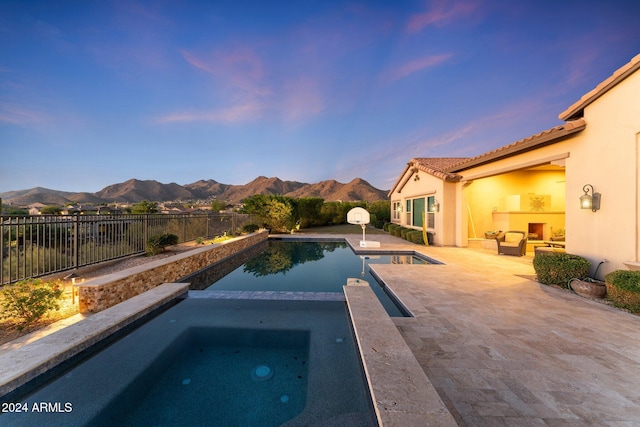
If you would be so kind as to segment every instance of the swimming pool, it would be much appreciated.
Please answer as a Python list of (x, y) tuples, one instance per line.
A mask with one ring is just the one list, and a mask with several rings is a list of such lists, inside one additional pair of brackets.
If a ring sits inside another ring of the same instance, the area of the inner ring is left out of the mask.
[[(376, 425), (344, 301), (304, 301), (224, 300), (207, 298), (207, 293), (194, 291), (192, 295), (21, 401), (30, 411), (0, 415), (0, 424), (16, 426), (48, 425), (99, 426), (181, 425), (294, 426), (321, 423), (325, 425)], [(47, 412), (32, 411), (42, 402), (51, 403)]]
[(270, 240), (259, 253), (252, 254), (248, 260), (244, 254), (242, 265), (232, 260), (225, 260), (223, 265), (230, 263), (238, 267), (221, 275), (219, 271), (222, 265), (215, 265), (181, 280), (191, 283), (191, 289), (201, 289), (229, 291), (269, 291), (292, 292), (342, 292), (342, 286), (346, 284), (348, 278), (359, 278), (369, 282), (372, 288), (390, 316), (400, 317), (409, 315), (407, 310), (402, 307), (401, 303), (392, 297), (369, 272), (369, 265), (378, 263), (413, 264), (429, 264), (435, 262), (409, 254), (376, 254), (358, 255), (343, 241), (329, 241), (319, 242)]

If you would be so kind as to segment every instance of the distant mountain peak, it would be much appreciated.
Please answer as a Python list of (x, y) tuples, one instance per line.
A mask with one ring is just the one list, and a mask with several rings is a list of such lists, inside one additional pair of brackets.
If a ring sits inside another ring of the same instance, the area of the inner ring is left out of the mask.
[(343, 200), (359, 200), (374, 201), (387, 199), (387, 192), (377, 189), (361, 178), (356, 178), (346, 184), (331, 179), (312, 184), (293, 181), (284, 181), (277, 177), (259, 176), (245, 185), (235, 185), (223, 184), (211, 179), (198, 181), (183, 186), (175, 183), (164, 184), (154, 180), (141, 180), (133, 178), (121, 183), (110, 185), (95, 193), (82, 192), (76, 193), (59, 191), (38, 187), (26, 190), (14, 191), (0, 194), (4, 203), (19, 206), (26, 206), (36, 203), (63, 205), (70, 203), (82, 203), (99, 204), (116, 202), (123, 203), (137, 203), (143, 200), (158, 202), (217, 199), (235, 205), (246, 198), (256, 194), (278, 194), (297, 198), (306, 197), (320, 197), (328, 201)]

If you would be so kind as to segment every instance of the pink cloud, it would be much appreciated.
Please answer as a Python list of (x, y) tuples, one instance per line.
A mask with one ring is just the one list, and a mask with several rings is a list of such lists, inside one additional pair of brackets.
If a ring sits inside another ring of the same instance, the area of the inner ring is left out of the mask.
[(51, 118), (45, 114), (13, 105), (5, 104), (0, 104), (0, 122), (2, 122), (17, 125), (43, 125), (51, 122)]
[(202, 55), (198, 56), (192, 53), (184, 51), (182, 53), (184, 58), (190, 65), (207, 73), (219, 80), (224, 85), (233, 90), (238, 90), (254, 96), (264, 96), (271, 93), (270, 88), (264, 83), (265, 77), (265, 70), (263, 62), (255, 52), (250, 48), (245, 46), (241, 46), (233, 50), (224, 52), (215, 52), (208, 55)]
[(285, 83), (284, 88), (285, 97), (283, 101), (282, 114), (286, 122), (295, 122), (313, 117), (325, 110), (325, 102), (323, 93), (317, 81), (307, 77)]
[(464, 17), (468, 16), (478, 8), (478, 3), (466, 1), (455, 1), (437, 0), (432, 3), (432, 7), (428, 11), (412, 15), (409, 20), (406, 26), (406, 30), (410, 33), (415, 33), (430, 25), (443, 26)]
[(390, 81), (396, 81), (416, 72), (435, 66), (447, 60), (453, 56), (453, 54), (443, 54), (439, 55), (432, 55), (417, 59), (406, 63), (394, 68), (387, 73), (387, 76)]
[(205, 111), (189, 111), (177, 112), (166, 115), (155, 120), (161, 124), (200, 122), (221, 123), (234, 123), (259, 119), (263, 108), (261, 104), (253, 102), (237, 105), (230, 107), (221, 109)]

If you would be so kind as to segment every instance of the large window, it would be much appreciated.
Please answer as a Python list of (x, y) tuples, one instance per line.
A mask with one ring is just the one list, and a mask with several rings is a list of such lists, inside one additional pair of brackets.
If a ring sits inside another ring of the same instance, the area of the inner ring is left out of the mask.
[(422, 227), (424, 218), (427, 228), (435, 228), (435, 196), (430, 196), (426, 198), (420, 198), (408, 199), (406, 202), (407, 225), (418, 227)]

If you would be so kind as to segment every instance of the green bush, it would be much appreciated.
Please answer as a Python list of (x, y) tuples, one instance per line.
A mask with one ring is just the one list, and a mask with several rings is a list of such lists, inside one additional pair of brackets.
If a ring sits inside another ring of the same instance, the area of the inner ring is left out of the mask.
[(388, 232), (389, 232), (389, 226), (393, 225), (391, 224), (393, 223), (385, 222), (383, 225), (383, 231)]
[(412, 230), (406, 233), (406, 240), (416, 244), (424, 244), (424, 241), (422, 232), (417, 230)]
[(401, 227), (397, 224), (394, 224), (392, 223), (388, 225), (388, 231), (390, 235), (395, 235), (396, 228), (397, 229)]
[(406, 240), (408, 240), (407, 237), (407, 233), (414, 231), (413, 229), (405, 228), (403, 227), (401, 230), (401, 237)]
[(244, 232), (251, 233), (257, 231), (259, 228), (260, 227), (256, 224), (250, 223), (252, 224), (247, 224), (242, 227), (242, 231)]
[(381, 218), (380, 220), (377, 215), (372, 213), (371, 215), (370, 213), (370, 224), (374, 227), (378, 229), (382, 229), (384, 224), (384, 222)]
[(3, 299), (2, 304), (3, 310), (2, 317), (6, 319), (12, 318), (18, 320), (17, 330), (21, 330), (25, 327), (44, 316), (50, 310), (59, 310), (59, 299), (62, 297), (63, 291), (59, 281), (50, 283), (48, 282), (43, 283), (40, 279), (29, 279), (10, 285), (6, 285), (2, 291)]
[(627, 309), (635, 313), (640, 312), (640, 271), (624, 270), (616, 270), (605, 275), (605, 279), (607, 288), (607, 297), (618, 307)]
[(557, 252), (552, 252), (537, 255), (532, 262), (537, 275), (538, 282), (545, 284), (552, 284), (566, 286), (571, 278), (587, 278), (590, 262), (584, 258), (577, 255)]
[(608, 273), (605, 277), (605, 281), (618, 288), (634, 292), (640, 293), (640, 271), (626, 270), (618, 270)]
[(156, 255), (164, 251), (165, 247), (175, 245), (178, 243), (178, 236), (174, 234), (166, 234), (158, 235), (150, 237), (147, 241), (146, 250), (147, 255), (150, 256)]

